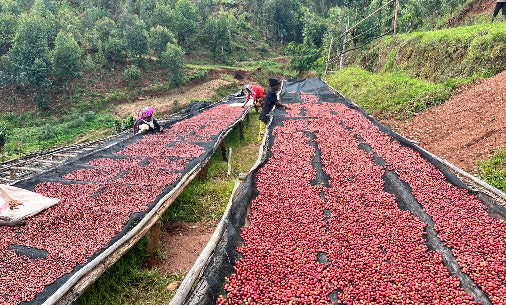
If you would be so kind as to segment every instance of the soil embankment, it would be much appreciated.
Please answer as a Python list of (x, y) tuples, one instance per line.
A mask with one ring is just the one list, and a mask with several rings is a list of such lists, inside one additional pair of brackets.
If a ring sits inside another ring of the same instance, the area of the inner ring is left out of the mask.
[(471, 173), (476, 173), (477, 161), (489, 158), (495, 150), (506, 146), (506, 85), (506, 70), (496, 76), (478, 81), (460, 88), (458, 93), (451, 97), (448, 101), (441, 105), (430, 109), (421, 113), (408, 122), (388, 120), (383, 122), (390, 125), (395, 130), (401, 134), (419, 142), (422, 147)]

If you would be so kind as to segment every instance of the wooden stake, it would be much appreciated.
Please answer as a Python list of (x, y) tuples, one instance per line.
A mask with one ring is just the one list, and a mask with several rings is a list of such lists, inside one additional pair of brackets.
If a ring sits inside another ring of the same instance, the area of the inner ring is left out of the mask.
[(240, 139), (241, 140), (245, 139), (244, 138), (244, 130), (243, 123), (242, 121), (240, 122), (239, 123)]
[(227, 173), (229, 177), (231, 173), (231, 163), (232, 151), (232, 147), (230, 147), (229, 150), (228, 162), (227, 169), (228, 167)]
[(393, 35), (396, 35), (397, 31), (397, 27), (398, 13), (399, 0), (395, 0), (394, 9), (393, 29)]
[(208, 178), (207, 177), (209, 166), (209, 161), (200, 171), (198, 175), (198, 180), (200, 181), (204, 181)]
[(161, 222), (159, 219), (151, 228), (148, 233), (147, 235), (147, 239), (148, 239), (146, 252), (148, 256), (152, 256), (157, 252), (161, 234)]
[(223, 161), (227, 161), (227, 153), (225, 145), (224, 140), (222, 140), (221, 145), (220, 143), (222, 157)]
[(334, 37), (332, 37), (331, 40), (329, 47), (327, 60), (325, 72), (325, 75), (327, 75), (329, 70), (329, 65), (331, 52), (334, 40)]

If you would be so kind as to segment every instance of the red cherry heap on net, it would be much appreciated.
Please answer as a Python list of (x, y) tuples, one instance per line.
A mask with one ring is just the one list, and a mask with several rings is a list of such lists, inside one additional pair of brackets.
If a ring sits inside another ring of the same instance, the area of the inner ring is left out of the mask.
[[(448, 184), (438, 170), (414, 151), (403, 147), (381, 132), (361, 114), (340, 104), (318, 103), (317, 97), (302, 92), (303, 105), (291, 105), (287, 117), (300, 117), (303, 108), (308, 119), (286, 120), (273, 130), (272, 158), (258, 171), (256, 187), (259, 193), (251, 204), (250, 226), (242, 230), (243, 246), (238, 249), (242, 257), (236, 264), (234, 273), (227, 280), (225, 287), (227, 294), (218, 298), (217, 304), (313, 304), (330, 304), (328, 294), (337, 289), (339, 301), (349, 304), (404, 304), (408, 303), (429, 304), (475, 304), (472, 297), (463, 291), (457, 278), (451, 276), (444, 265), (441, 255), (427, 248), (424, 237), (426, 224), (407, 211), (399, 210), (394, 195), (384, 191), (383, 175), (386, 169), (395, 170), (401, 179), (410, 185), (416, 198), (434, 219), (441, 238), (452, 248), (464, 271), (468, 270), (489, 295), (494, 304), (505, 302), (504, 289), (504, 242), (504, 223), (487, 216), (483, 205), (465, 191)], [(320, 151), (323, 169), (329, 178), (330, 187), (312, 184), (316, 175), (311, 163), (316, 151), (309, 143), (308, 133), (314, 133)], [(360, 136), (387, 162), (386, 167), (375, 164), (372, 154), (359, 149), (359, 143), (355, 136)], [(317, 257), (320, 252), (326, 253), (328, 265), (317, 263)], [(488, 248), (482, 252), (476, 253), (484, 244)], [(325, 220), (323, 209), (331, 212)], [(462, 224), (463, 216), (472, 223)]]
[[(174, 183), (183, 174), (175, 171), (183, 171), (191, 160), (200, 156), (206, 151), (200, 146), (184, 140), (195, 135), (196, 142), (209, 142), (240, 117), (244, 108), (219, 105), (191, 118), (180, 121), (163, 133), (145, 134), (138, 142), (129, 145), (119, 152), (115, 158), (98, 158), (87, 163), (95, 167), (75, 170), (62, 177), (69, 180), (93, 182), (85, 184), (40, 183), (35, 188), (36, 192), (51, 197), (60, 198), (60, 203), (26, 220), (26, 225), (20, 228), (0, 226), (0, 273), (1, 277), (0, 294), (0, 304), (17, 304), (30, 301), (48, 285), (53, 283), (65, 274), (72, 272), (78, 264), (85, 264), (89, 258), (108, 245), (113, 237), (123, 230), (132, 213), (146, 211), (166, 186)], [(18, 256), (13, 250), (9, 250), (9, 245), (20, 245), (48, 251), (48, 257), (32, 260), (25, 256)]]

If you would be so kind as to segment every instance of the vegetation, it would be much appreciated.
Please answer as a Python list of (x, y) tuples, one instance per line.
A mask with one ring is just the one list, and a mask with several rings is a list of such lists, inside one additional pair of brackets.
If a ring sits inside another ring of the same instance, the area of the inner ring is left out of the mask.
[(103, 304), (117, 305), (142, 303), (144, 300), (149, 299), (149, 304), (167, 304), (175, 293), (166, 289), (168, 284), (174, 282), (181, 282), (184, 276), (183, 274), (163, 275), (156, 269), (152, 269), (142, 268), (146, 258), (146, 238), (143, 238), (125, 255), (115, 264), (110, 268), (91, 286), (86, 291), (75, 303), (80, 305)]
[(502, 148), (497, 151), (492, 158), (488, 160), (484, 160), (480, 161), (478, 166), (480, 174), (481, 179), (494, 186), (501, 190), (501, 191), (506, 192), (506, 149)]
[(358, 104), (366, 111), (380, 118), (389, 118), (406, 119), (432, 106), (441, 104), (449, 98), (451, 91), (458, 83), (451, 80), (444, 83), (438, 84), (410, 77), (402, 72), (395, 72), (373, 73), (357, 67), (349, 67), (335, 73), (328, 78), (329, 84), (346, 96)]
[(484, 24), (424, 32), (418, 32), (387, 37), (370, 48), (360, 53), (356, 62), (368, 70), (378, 72), (390, 72), (401, 71), (411, 76), (438, 82), (443, 82), (450, 78), (462, 79), (472, 77), (488, 77), (506, 69), (506, 53), (502, 52), (506, 47), (506, 23)]

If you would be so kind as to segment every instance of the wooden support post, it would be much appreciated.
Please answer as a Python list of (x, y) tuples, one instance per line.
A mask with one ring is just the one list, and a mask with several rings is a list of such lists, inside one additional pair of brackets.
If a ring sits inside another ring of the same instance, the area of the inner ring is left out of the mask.
[(16, 179), (16, 172), (15, 170), (11, 168), (10, 171), (10, 179), (12, 180)]
[(227, 167), (227, 173), (229, 177), (231, 173), (231, 163), (232, 151), (232, 147), (230, 147), (229, 150), (228, 162)]
[(342, 48), (340, 55), (340, 60), (339, 67), (340, 71), (343, 67), (344, 54), (346, 47), (347, 38), (349, 29), (349, 18), (348, 20), (348, 24), (347, 24), (344, 38)]
[(329, 68), (329, 64), (330, 60), (331, 52), (334, 40), (334, 37), (332, 37), (331, 40), (329, 47), (327, 60), (325, 72), (325, 75), (328, 75)]
[(159, 220), (155, 222), (155, 223), (150, 229), (147, 235), (147, 245), (146, 252), (148, 256), (152, 256), (157, 252), (161, 234), (161, 221)]
[(223, 161), (228, 161), (227, 158), (227, 153), (225, 145), (224, 140), (223, 140), (220, 145), (221, 147), (221, 152)]
[(241, 140), (245, 139), (244, 138), (244, 128), (242, 120), (241, 122), (239, 122), (240, 139)]
[(393, 27), (393, 35), (396, 35), (397, 31), (397, 27), (398, 13), (399, 0), (395, 0), (394, 9)]
[(201, 169), (198, 175), (198, 180), (200, 181), (204, 181), (208, 178), (207, 177), (209, 166), (209, 162), (207, 162), (205, 166)]
[(250, 115), (249, 110), (246, 115), (246, 120), (249, 125), (250, 119)]

